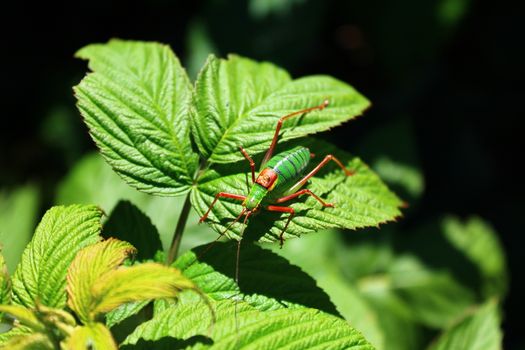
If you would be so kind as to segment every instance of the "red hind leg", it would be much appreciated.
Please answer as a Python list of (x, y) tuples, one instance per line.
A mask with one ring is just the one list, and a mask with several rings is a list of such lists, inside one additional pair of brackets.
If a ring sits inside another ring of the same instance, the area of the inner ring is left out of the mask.
[(282, 117), (278, 120), (274, 135), (270, 146), (262, 161), (262, 165), (266, 164), (270, 159), (276, 146), (280, 130), (284, 121), (289, 118), (307, 113), (316, 110), (322, 110), (328, 106), (329, 102), (326, 98), (321, 105), (304, 109), (287, 115)]
[(290, 214), (284, 228), (283, 229), (279, 237), (280, 241), (280, 245), (282, 249), (282, 247), (284, 243), (284, 239), (283, 236), (289, 224), (293, 217), (294, 217), (295, 213), (294, 209), (290, 207), (283, 207), (270, 205), (266, 207), (266, 210), (276, 212), (285, 212)]
[(331, 160), (335, 162), (345, 173), (348, 177), (354, 174), (349, 170), (333, 155), (329, 154), (309, 173), (291, 187), (288, 193), (294, 193), (308, 181), (312, 177), (323, 167)]
[(276, 200), (276, 203), (282, 203), (295, 198), (299, 196), (304, 194), (309, 195), (313, 197), (325, 207), (334, 207), (334, 204), (324, 202), (323, 200), (308, 189), (302, 189), (297, 192), (287, 196), (282, 197)]
[(199, 219), (199, 223), (201, 223), (205, 220), (206, 220), (211, 210), (214, 206), (219, 198), (228, 198), (238, 200), (245, 200), (247, 196), (233, 194), (224, 192), (219, 192), (215, 197), (213, 201), (205, 214)]

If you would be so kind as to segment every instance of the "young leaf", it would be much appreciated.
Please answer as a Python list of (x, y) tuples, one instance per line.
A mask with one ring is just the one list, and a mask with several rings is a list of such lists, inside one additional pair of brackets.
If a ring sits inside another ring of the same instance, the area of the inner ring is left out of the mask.
[(497, 304), (493, 301), (491, 301), (481, 307), (474, 313), (441, 335), (437, 341), (428, 350), (444, 350), (451, 349), (474, 350), (497, 350), (502, 349), (502, 334), (499, 325), (500, 322), (498, 313)]
[(78, 251), (86, 246), (99, 241), (101, 210), (94, 206), (84, 205), (72, 205), (67, 207), (61, 206), (54, 207), (47, 211), (37, 228), (32, 240), (24, 251), (21, 261), (16, 270), (12, 280), (13, 286), (13, 299), (16, 304), (23, 305), (27, 307), (34, 307), (37, 300), (43, 305), (59, 308), (64, 308), (66, 301), (66, 293), (65, 289), (67, 269)]
[(227, 60), (217, 58), (210, 56), (198, 77), (195, 90), (192, 132), (202, 155), (212, 163), (229, 163), (245, 159), (238, 150), (241, 145), (252, 155), (265, 151), (268, 147), (274, 133), (279, 118), (293, 112), (321, 105), (326, 98), (331, 104), (322, 111), (315, 111), (282, 124), (281, 140), (288, 140), (327, 130), (359, 115), (371, 104), (352, 87), (329, 76), (313, 76), (292, 80), (287, 72), (269, 63), (261, 63), (230, 54)]
[(100, 323), (90, 323), (89, 325), (78, 327), (76, 327), (69, 337), (62, 344), (65, 349), (72, 350), (86, 350), (84, 349), (105, 350), (118, 349), (117, 345), (114, 340), (108, 328)]
[[(362, 335), (343, 320), (316, 310), (307, 308), (281, 309), (263, 312), (253, 308), (244, 303), (238, 303), (228, 300), (224, 300), (213, 304), (216, 306), (217, 319), (210, 335), (209, 328), (209, 319), (202, 317), (206, 306), (202, 303), (196, 303), (170, 308), (157, 315), (151, 320), (142, 324), (122, 344), (136, 344), (140, 339), (149, 340), (158, 340), (165, 337), (171, 337), (185, 341), (185, 346), (192, 345), (191, 349), (231, 349), (248, 347), (252, 349), (285, 349), (311, 349), (316, 348), (373, 350), (374, 348)], [(206, 337), (194, 337), (198, 335), (208, 335), (211, 340)]]
[(317, 286), (315, 280), (285, 259), (270, 251), (262, 248), (248, 241), (241, 246), (239, 261), (239, 285), (235, 284), (237, 242), (228, 242), (226, 243), (217, 243), (210, 250), (208, 245), (200, 246), (186, 253), (177, 259), (173, 266), (178, 268), (199, 287), (201, 291), (214, 300), (241, 298), (259, 310), (263, 310), (302, 306), (319, 309), (325, 312), (339, 315), (326, 293)]
[[(310, 140), (301, 143), (318, 156), (309, 169), (314, 167), (326, 154), (333, 154), (355, 173), (351, 176), (346, 176), (342, 170), (334, 164), (330, 164), (311, 179), (310, 183), (306, 187), (327, 202), (334, 203), (335, 207), (325, 208), (311, 196), (305, 196), (287, 203), (297, 212), (287, 229), (283, 238), (297, 237), (303, 234), (334, 227), (353, 229), (377, 225), (393, 220), (402, 213), (398, 209), (402, 203), (362, 161), (324, 142)], [(238, 194), (246, 194), (249, 177), (245, 172), (232, 172), (233, 166), (224, 166), (206, 171), (199, 180), (199, 185), (192, 193), (191, 199), (193, 205), (201, 215), (205, 213), (218, 192), (222, 191)], [(251, 235), (251, 239), (269, 242), (276, 241), (284, 228), (289, 214), (272, 213), (262, 210), (258, 215), (254, 215), (250, 220), (245, 235)], [(209, 217), (209, 222), (217, 232), (226, 232), (228, 236), (238, 239), (243, 225), (238, 223), (227, 230), (228, 225), (242, 210), (240, 202), (221, 199), (214, 207)], [(287, 144), (288, 148), (293, 147)]]
[(76, 256), (68, 270), (67, 279), (68, 306), (73, 310), (84, 323), (95, 320), (96, 314), (93, 314), (93, 309), (99, 300), (93, 295), (92, 290), (98, 279), (105, 274), (114, 269), (122, 263), (126, 257), (135, 252), (135, 248), (126, 242), (113, 239), (108, 240), (92, 245), (81, 250)]
[(153, 259), (157, 251), (162, 250), (162, 246), (157, 229), (146, 215), (132, 203), (127, 201), (119, 201), (109, 216), (108, 220), (103, 227), (103, 237), (114, 237), (128, 242), (137, 248), (137, 260)]
[(192, 282), (181, 274), (179, 270), (161, 265), (156, 263), (145, 263), (128, 267), (124, 267), (105, 273), (97, 279), (91, 291), (93, 302), (90, 308), (91, 315), (95, 315), (108, 312), (125, 303), (136, 301), (163, 298), (175, 298), (181, 290), (190, 289), (195, 290), (196, 288)]
[(129, 184), (144, 192), (166, 195), (179, 195), (188, 191), (198, 164), (198, 157), (192, 150), (190, 141), (189, 108), (192, 90), (189, 80), (179, 61), (168, 46), (155, 43), (148, 43), (132, 41), (112, 40), (106, 44), (89, 45), (76, 53), (78, 57), (89, 60), (89, 66), (93, 73), (87, 75), (75, 89), (79, 110), (84, 117), (91, 135), (107, 161)]
[[(11, 301), (11, 283), (6, 264), (0, 249), (0, 305), (5, 304), (9, 304)], [(0, 313), (0, 321), (2, 317), (2, 313)]]

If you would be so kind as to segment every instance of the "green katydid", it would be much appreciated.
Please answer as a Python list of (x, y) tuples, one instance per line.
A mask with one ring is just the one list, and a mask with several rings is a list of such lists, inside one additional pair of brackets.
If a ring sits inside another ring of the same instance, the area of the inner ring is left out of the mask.
[(324, 100), (322, 104), (295, 112), (282, 117), (278, 121), (272, 141), (262, 161), (260, 174), (255, 177), (255, 163), (246, 151), (240, 146), (240, 150), (250, 164), (252, 179), (252, 187), (247, 195), (242, 195), (224, 192), (218, 192), (205, 214), (200, 218), (199, 223), (205, 221), (219, 198), (227, 198), (242, 201), (243, 209), (236, 219), (230, 223), (227, 229), (244, 216), (244, 224), (246, 224), (250, 216), (257, 213), (262, 209), (275, 212), (289, 213), (288, 219), (279, 237), (281, 248), (284, 242), (283, 236), (295, 213), (292, 207), (274, 205), (289, 201), (302, 195), (310, 195), (325, 207), (334, 207), (333, 203), (327, 203), (308, 189), (301, 189), (309, 179), (330, 161), (334, 161), (349, 177), (353, 173), (331, 154), (327, 155), (316, 167), (303, 177), (302, 173), (308, 165), (313, 155), (308, 148), (299, 146), (272, 156), (278, 141), (280, 130), (284, 121), (292, 117), (301, 115), (316, 110), (322, 110), (329, 105), (329, 100)]

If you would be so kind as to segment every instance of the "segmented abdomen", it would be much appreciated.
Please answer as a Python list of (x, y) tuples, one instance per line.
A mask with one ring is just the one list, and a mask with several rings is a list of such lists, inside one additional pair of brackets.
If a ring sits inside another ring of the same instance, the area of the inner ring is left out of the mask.
[(271, 168), (279, 174), (275, 190), (287, 188), (293, 185), (294, 183), (302, 173), (304, 169), (308, 166), (310, 159), (310, 152), (308, 148), (299, 146), (290, 150), (279, 153), (271, 158), (265, 166)]

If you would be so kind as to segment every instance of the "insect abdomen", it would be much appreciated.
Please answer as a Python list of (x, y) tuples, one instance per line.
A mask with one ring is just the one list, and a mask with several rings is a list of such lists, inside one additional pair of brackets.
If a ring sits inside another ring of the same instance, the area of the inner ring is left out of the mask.
[(279, 174), (279, 177), (277, 187), (287, 187), (292, 185), (292, 181), (298, 178), (309, 163), (310, 159), (310, 152), (308, 148), (299, 146), (287, 151), (282, 152), (276, 155), (269, 160), (266, 166), (272, 169)]

